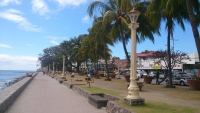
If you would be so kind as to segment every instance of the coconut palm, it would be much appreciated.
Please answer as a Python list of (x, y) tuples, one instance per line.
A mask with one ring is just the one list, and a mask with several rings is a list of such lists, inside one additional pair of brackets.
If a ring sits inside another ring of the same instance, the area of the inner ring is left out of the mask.
[[(97, 37), (96, 36), (95, 32), (92, 32), (90, 28), (89, 32), (89, 35), (86, 37), (82, 43), (81, 49), (80, 50), (83, 55), (83, 57), (86, 56), (94, 62), (95, 76), (97, 78), (99, 78), (98, 74), (97, 76), (98, 72), (98, 60), (99, 58), (103, 58), (104, 55), (102, 53), (103, 49), (101, 48), (103, 48), (103, 44), (98, 42), (102, 42), (99, 40), (103, 40)], [(94, 54), (91, 54), (92, 53)]]
[[(183, 30), (185, 30), (184, 23), (183, 19), (184, 20), (187, 20), (187, 16), (188, 17), (186, 8), (185, 8), (181, 5), (179, 0), (152, 0), (152, 1), (148, 8), (147, 13), (147, 14), (151, 14), (149, 13), (153, 12), (155, 13), (151, 15), (154, 16), (154, 19), (154, 21), (161, 22), (162, 19), (165, 23), (166, 21), (166, 27), (165, 27), (168, 33), (167, 36), (167, 43), (168, 61), (168, 69), (169, 75), (170, 87), (172, 87), (172, 83), (171, 66), (171, 55), (170, 40), (171, 36), (173, 39), (173, 34), (175, 25), (175, 21), (178, 25), (180, 25)], [(177, 10), (177, 9), (181, 9), (182, 10)], [(159, 17), (157, 18), (155, 18), (155, 17)]]
[[(128, 12), (132, 9), (133, 5), (137, 5), (135, 4), (134, 0), (109, 0), (106, 2), (96, 1), (92, 2), (88, 8), (88, 12), (91, 17), (97, 9), (101, 9), (99, 10), (106, 13), (104, 14), (103, 19), (103, 25), (106, 26), (107, 24), (111, 24), (112, 26), (110, 38), (111, 37), (115, 39), (114, 41), (117, 42), (119, 41), (122, 42), (123, 46), (127, 61), (128, 61), (128, 65), (130, 65), (130, 59), (126, 48), (126, 44), (127, 44), (130, 38), (130, 30), (129, 30), (127, 21), (129, 21)], [(159, 33), (154, 25), (148, 21), (145, 15), (142, 15), (139, 19), (143, 22), (140, 23), (140, 27), (137, 31), (137, 41), (140, 42), (144, 41), (147, 37), (148, 38), (152, 41), (154, 41), (154, 39), (153, 34), (156, 33), (159, 35)], [(143, 13), (149, 2), (139, 2), (136, 7), (140, 9)], [(138, 35), (140, 35), (140, 38), (138, 38)], [(135, 1), (139, 1), (140, 0), (135, 0)]]
[(81, 64), (83, 61), (81, 58), (82, 55), (80, 54), (79, 49), (80, 48), (83, 41), (87, 35), (88, 34), (83, 34), (81, 35), (80, 35), (76, 38), (75, 36), (74, 38), (70, 40), (71, 44), (73, 44), (72, 47), (73, 45), (72, 51), (69, 53), (72, 53), (70, 58), (73, 62), (77, 62), (75, 63), (77, 64), (75, 68), (76, 68), (79, 73), (79, 68)]
[(91, 29), (90, 34), (94, 36), (94, 37), (97, 41), (98, 42), (96, 46), (96, 48), (99, 46), (97, 45), (103, 45), (104, 51), (104, 57), (106, 65), (107, 79), (105, 80), (110, 80), (109, 75), (107, 60), (110, 56), (110, 52), (108, 51), (110, 51), (107, 44), (111, 45), (112, 47), (113, 45), (113, 40), (109, 37), (109, 33), (111, 29), (111, 26), (107, 25), (109, 26), (103, 26), (103, 18), (101, 17), (96, 18), (94, 19), (94, 23)]
[(199, 0), (186, 0), (186, 4), (189, 17), (190, 22), (192, 29), (196, 45), (199, 57), (199, 62), (200, 60), (200, 38), (198, 30), (198, 29), (197, 25), (198, 26), (200, 22), (200, 4)]

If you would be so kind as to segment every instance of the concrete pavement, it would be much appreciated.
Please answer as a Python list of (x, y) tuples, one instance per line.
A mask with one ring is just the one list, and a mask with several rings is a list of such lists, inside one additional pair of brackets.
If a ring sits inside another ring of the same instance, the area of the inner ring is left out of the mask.
[(19, 96), (9, 108), (5, 113), (105, 113), (107, 112), (103, 109), (97, 109), (88, 103), (88, 99), (81, 96), (67, 87), (61, 84), (57, 81), (46, 75), (42, 75), (41, 71), (31, 82), (26, 88)]

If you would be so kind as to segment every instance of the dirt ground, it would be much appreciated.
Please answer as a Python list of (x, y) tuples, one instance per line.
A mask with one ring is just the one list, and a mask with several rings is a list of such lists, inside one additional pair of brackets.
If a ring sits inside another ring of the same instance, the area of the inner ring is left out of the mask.
[[(146, 100), (144, 101), (149, 101), (160, 102), (172, 105), (179, 106), (185, 106), (193, 108), (197, 108), (200, 112), (200, 91), (195, 91), (191, 90), (188, 88), (182, 88), (178, 87), (174, 88), (166, 88), (162, 85), (146, 84), (144, 84), (143, 88), (142, 86), (142, 91), (139, 92), (140, 97), (144, 99)], [(91, 86), (99, 87), (103, 89), (112, 90), (121, 93), (123, 97), (126, 97), (128, 92), (126, 80), (122, 79), (120, 79), (112, 78), (112, 81), (105, 81), (105, 77), (101, 77), (100, 79), (94, 79), (94, 83), (91, 83)], [(85, 83), (85, 79), (84, 81), (86, 75), (83, 76), (77, 75), (76, 74), (74, 78), (71, 78), (69, 74), (67, 74), (66, 77), (67, 80), (73, 80), (71, 81), (79, 80), (83, 80), (84, 84)]]

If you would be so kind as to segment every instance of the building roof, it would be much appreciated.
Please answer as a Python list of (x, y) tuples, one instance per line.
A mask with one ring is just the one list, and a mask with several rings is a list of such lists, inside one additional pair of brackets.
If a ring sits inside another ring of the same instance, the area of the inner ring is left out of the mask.
[(138, 58), (139, 57), (146, 57), (153, 56), (153, 52), (148, 52), (150, 53), (138, 53), (136, 54)]

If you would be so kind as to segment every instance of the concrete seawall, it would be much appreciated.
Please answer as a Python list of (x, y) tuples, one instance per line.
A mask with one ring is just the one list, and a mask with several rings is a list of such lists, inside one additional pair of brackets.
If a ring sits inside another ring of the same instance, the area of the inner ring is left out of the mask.
[(8, 87), (4, 90), (0, 92), (0, 113), (4, 113), (8, 108), (14, 101), (19, 95), (26, 87), (31, 81), (38, 73), (34, 73), (33, 72), (32, 77), (26, 77), (23, 79), (12, 85)]

